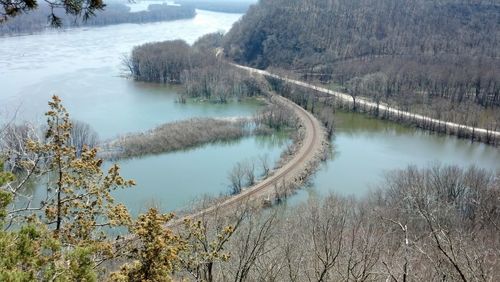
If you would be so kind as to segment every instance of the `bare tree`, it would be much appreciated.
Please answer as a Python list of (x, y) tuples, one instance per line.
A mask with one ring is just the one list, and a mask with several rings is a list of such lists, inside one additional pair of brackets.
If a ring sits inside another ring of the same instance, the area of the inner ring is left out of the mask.
[(237, 163), (230, 172), (228, 177), (230, 182), (230, 193), (233, 195), (239, 194), (241, 191), (243, 187), (243, 183), (245, 175), (245, 170), (242, 164), (241, 163)]
[(27, 155), (27, 144), (28, 140), (39, 140), (38, 131), (35, 126), (29, 123), (16, 124), (12, 123), (4, 126), (1, 133), (0, 150), (9, 157), (9, 159), (13, 162), (11, 166), (21, 160), (23, 156)]
[(96, 131), (92, 129), (90, 125), (84, 122), (79, 121), (75, 120), (71, 120), (72, 126), (70, 133), (70, 137), (69, 141), (70, 145), (75, 147), (76, 149), (77, 156), (80, 156), (84, 146), (86, 146), (89, 148), (94, 148), (98, 145), (99, 141), (98, 135)]
[(267, 177), (269, 175), (270, 169), (269, 160), (269, 156), (266, 154), (267, 155), (259, 156), (259, 160), (260, 166), (262, 170), (262, 175), (263, 177)]
[(256, 261), (266, 255), (273, 247), (269, 245), (275, 234), (276, 225), (278, 220), (278, 209), (273, 209), (270, 211), (261, 211), (253, 210), (248, 215), (236, 234), (231, 245), (232, 257), (232, 265), (235, 267), (231, 269), (231, 277), (227, 280), (232, 280), (236, 282), (248, 281), (251, 280), (251, 272), (256, 266)]
[(244, 168), (243, 168), (247, 186), (251, 186), (255, 184), (255, 177), (256, 179), (255, 172), (255, 165), (253, 161), (249, 160), (244, 163)]
[(358, 77), (355, 77), (348, 82), (349, 86), (348, 94), (352, 97), (353, 103), (353, 111), (357, 111), (356, 98), (359, 94), (360, 96), (362, 81), (362, 79)]

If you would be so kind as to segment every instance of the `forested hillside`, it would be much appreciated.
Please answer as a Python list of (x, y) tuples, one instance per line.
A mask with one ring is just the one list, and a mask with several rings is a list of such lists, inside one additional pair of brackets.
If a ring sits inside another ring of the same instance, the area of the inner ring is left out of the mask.
[(447, 119), (452, 120), (452, 111), (459, 108), (464, 112), (479, 113), (472, 121), (463, 116), (461, 122), (473, 125), (478, 123), (488, 127), (498, 127), (500, 96), (500, 3), (492, 0), (467, 1), (463, 0), (445, 0), (439, 1), (417, 0), (262, 0), (257, 5), (252, 6), (244, 17), (236, 23), (226, 37), (224, 44), (226, 55), (237, 62), (261, 68), (275, 67), (292, 70), (303, 79), (317, 80), (363, 96), (411, 110), (432, 115), (445, 114)]

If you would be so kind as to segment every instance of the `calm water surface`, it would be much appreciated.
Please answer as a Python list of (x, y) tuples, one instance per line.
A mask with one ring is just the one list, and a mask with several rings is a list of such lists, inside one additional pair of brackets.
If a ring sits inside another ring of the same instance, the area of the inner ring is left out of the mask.
[(358, 114), (337, 112), (336, 116), (337, 120), (337, 133), (331, 140), (333, 147), (332, 158), (322, 165), (317, 173), (313, 178), (308, 188), (302, 191), (292, 201), (302, 200), (310, 196), (322, 196), (332, 192), (348, 195), (362, 196), (369, 190), (376, 187), (384, 178), (386, 171), (405, 168), (409, 165), (415, 165), (422, 167), (437, 163), (453, 165), (459, 165), (465, 167), (472, 165), (494, 171), (500, 170), (500, 149), (482, 144), (459, 139), (455, 137), (432, 134), (425, 131), (410, 128), (387, 121), (382, 121)]
[[(193, 19), (161, 23), (116, 25), (99, 28), (85, 28), (56, 32), (48, 32), (36, 35), (5, 38), (0, 38), (0, 81), (2, 88), (0, 95), (0, 108), (4, 120), (12, 118), (17, 110), (17, 120), (37, 120), (41, 123), (45, 121), (43, 114), (47, 109), (47, 102), (53, 93), (61, 96), (72, 117), (89, 123), (99, 134), (102, 140), (126, 133), (146, 130), (162, 123), (196, 117), (227, 117), (252, 115), (263, 107), (259, 102), (230, 103), (225, 105), (196, 102), (184, 104), (176, 103), (178, 90), (176, 88), (136, 82), (124, 78), (121, 64), (122, 56), (128, 54), (134, 46), (148, 42), (182, 38), (190, 44), (206, 33), (228, 29), (242, 15), (197, 11), (197, 16)], [(116, 192), (117, 199), (127, 204), (135, 214), (153, 205), (159, 206), (166, 210), (182, 209), (188, 202), (204, 194), (217, 195), (228, 192), (227, 174), (237, 162), (249, 161), (267, 154), (270, 163), (275, 163), (288, 140), (283, 135), (277, 134), (269, 137), (252, 137), (225, 144), (215, 144), (176, 153), (151, 156), (120, 162), (123, 177), (135, 179), (138, 184), (136, 188)], [(30, 187), (38, 199), (43, 189), (36, 189), (41, 184)]]
[(132, 213), (144, 212), (146, 208), (153, 206), (159, 207), (164, 210), (172, 210), (186, 208), (195, 200), (200, 200), (203, 195), (216, 196), (229, 193), (228, 172), (239, 162), (255, 162), (256, 175), (261, 175), (262, 171), (259, 166), (258, 157), (266, 157), (271, 164), (278, 160), (281, 153), (289, 142), (284, 134), (276, 134), (272, 136), (247, 138), (237, 142), (213, 144), (186, 151), (147, 157), (120, 162), (123, 174), (137, 181), (136, 187), (115, 193), (116, 199), (125, 203)]
[(125, 24), (94, 28), (84, 28), (26, 36), (0, 38), (0, 81), (2, 88), (0, 95), (0, 109), (4, 120), (12, 117), (17, 108), (18, 119), (37, 120), (44, 121), (43, 114), (50, 96), (56, 94), (62, 97), (64, 103), (74, 118), (90, 123), (104, 139), (121, 133), (144, 130), (165, 122), (198, 116), (232, 116), (253, 114), (258, 108), (255, 104), (241, 104), (228, 106), (194, 105), (180, 105), (173, 103), (176, 98), (176, 91), (165, 87), (149, 86), (122, 78), (124, 72), (121, 62), (124, 55), (128, 55), (134, 46), (149, 42), (176, 39), (182, 39), (191, 43), (204, 34), (221, 30), (229, 30), (231, 26), (242, 15), (210, 12), (198, 10), (196, 18), (169, 22), (141, 24)]
[[(43, 115), (47, 108), (46, 104), (52, 94), (60, 95), (73, 117), (88, 122), (105, 139), (129, 132), (146, 130), (162, 123), (194, 117), (226, 117), (251, 115), (262, 107), (257, 103), (239, 103), (224, 105), (201, 103), (176, 104), (177, 92), (175, 88), (133, 82), (123, 77), (121, 62), (122, 56), (129, 54), (133, 46), (148, 42), (182, 38), (190, 43), (203, 34), (220, 30), (228, 30), (241, 15), (198, 11), (197, 16), (193, 19), (170, 22), (143, 24), (128, 24), (95, 28), (84, 28), (27, 36), (0, 38), (0, 112), (3, 120), (12, 118), (17, 109), (17, 120), (44, 120)], [(493, 170), (500, 169), (500, 154), (498, 149), (452, 137), (434, 135), (382, 121), (370, 119), (360, 115), (338, 113), (337, 135), (332, 139), (334, 150), (333, 157), (324, 164), (312, 181), (312, 187), (304, 190), (295, 199), (303, 199), (310, 195), (323, 195), (331, 191), (347, 194), (361, 195), (382, 179), (386, 171), (404, 167), (410, 164), (425, 165), (438, 161), (446, 164), (475, 165)], [(216, 195), (227, 192), (227, 174), (235, 163), (267, 154), (271, 162), (275, 161), (288, 141), (280, 135), (263, 138), (247, 138), (231, 143), (209, 145), (186, 151), (147, 157), (121, 162), (124, 177), (136, 179), (138, 187), (116, 193), (117, 198), (127, 204), (135, 213), (153, 205), (169, 210), (183, 208), (191, 201), (203, 194)]]

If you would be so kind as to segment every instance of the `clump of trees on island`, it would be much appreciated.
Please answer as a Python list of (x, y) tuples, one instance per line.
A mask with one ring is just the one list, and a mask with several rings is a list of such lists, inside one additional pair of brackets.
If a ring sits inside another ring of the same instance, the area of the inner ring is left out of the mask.
[(179, 40), (152, 43), (148, 43), (134, 48), (130, 57), (124, 61), (135, 80), (171, 84), (181, 84), (183, 89), (179, 101), (184, 102), (190, 98), (201, 98), (212, 102), (224, 103), (232, 99), (240, 99), (262, 95), (261, 88), (261, 82), (242, 71), (235, 70), (229, 66), (217, 56), (217, 51), (215, 47), (219, 46), (222, 39), (222, 34), (214, 33), (202, 37), (190, 47), (185, 41)]
[(477, 1), (453, 0), (438, 1), (414, 0), (315, 0), (311, 1), (287, 0), (265, 0), (250, 8), (248, 12), (225, 36), (223, 45), (226, 55), (237, 62), (261, 68), (283, 69), (301, 79), (327, 84), (334, 89), (339, 90), (383, 104), (449, 121), (496, 130), (500, 129), (500, 73), (499, 48), (500, 28), (498, 18), (500, 7), (497, 2), (486, 0)]
[[(109, 159), (117, 159), (138, 157), (150, 154), (156, 154), (188, 149), (194, 147), (204, 144), (220, 142), (228, 142), (252, 135), (269, 135), (279, 130), (284, 132), (296, 127), (295, 118), (288, 113), (286, 108), (282, 105), (274, 103), (268, 106), (253, 117), (245, 118), (228, 119), (204, 118), (196, 118), (164, 124), (146, 132), (126, 135), (111, 141), (104, 145), (103, 152), (100, 156)], [(80, 130), (72, 130), (72, 135), (78, 134), (73, 132), (83, 132)], [(18, 136), (13, 131), (9, 136)], [(78, 121), (77, 125), (83, 124)]]
[(109, 155), (112, 159), (137, 157), (149, 154), (155, 154), (169, 152), (177, 150), (191, 148), (202, 144), (235, 140), (253, 133), (247, 126), (251, 120), (244, 119), (234, 120), (209, 118), (205, 119), (195, 118), (189, 120), (167, 123), (149, 131), (143, 133), (126, 135), (121, 137), (107, 145), (111, 154)]

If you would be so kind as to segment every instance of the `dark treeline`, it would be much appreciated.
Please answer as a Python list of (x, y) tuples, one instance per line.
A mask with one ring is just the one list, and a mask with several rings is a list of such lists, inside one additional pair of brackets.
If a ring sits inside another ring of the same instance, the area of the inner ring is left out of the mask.
[[(147, 11), (130, 12), (130, 7), (122, 4), (113, 3), (107, 5), (103, 11), (98, 11), (94, 17), (90, 17), (85, 21), (80, 18), (76, 18), (72, 16), (65, 14), (64, 10), (56, 10), (55, 13), (61, 19), (63, 27), (90, 26), (101, 26), (125, 23), (141, 23), (165, 21), (187, 18), (191, 18), (195, 16), (195, 9), (192, 7), (174, 6), (163, 4), (154, 4), (149, 6)], [(19, 34), (40, 32), (47, 28), (49, 24), (47, 15), (50, 15), (50, 8), (46, 5), (41, 4), (39, 8), (32, 12), (15, 17), (0, 25), (0, 35), (14, 35)]]
[(233, 98), (251, 97), (263, 94), (261, 90), (261, 82), (243, 71), (239, 71), (229, 66), (217, 56), (215, 47), (219, 46), (222, 39), (222, 34), (216, 33), (202, 36), (192, 47), (184, 41), (178, 40), (152, 43), (148, 43), (134, 48), (130, 57), (125, 62), (134, 79), (142, 81), (175, 84), (180, 84), (184, 87), (179, 101), (185, 102), (187, 98), (201, 98), (212, 101), (224, 103)]
[[(434, 165), (428, 168), (420, 169), (413, 167), (389, 173), (381, 184), (381, 188), (360, 199), (335, 195), (331, 195), (289, 207), (279, 206), (275, 209), (246, 213), (236, 219), (241, 221), (233, 235), (223, 248), (232, 255), (228, 262), (210, 265), (211, 279), (206, 281), (496, 281), (500, 276), (500, 222), (499, 201), (500, 185), (498, 175), (473, 167), (466, 169), (453, 166)], [(204, 218), (203, 223), (209, 234), (221, 224), (221, 220)], [(191, 273), (180, 270), (177, 275), (190, 277)]]
[[(308, 1), (290, 0), (261, 0), (258, 5), (253, 6), (241, 20), (235, 24), (224, 40), (225, 54), (238, 62), (262, 68), (275, 67), (291, 70), (301, 78), (326, 83), (339, 89), (383, 103), (427, 114), (460, 122), (472, 113), (478, 117), (465, 121), (470, 126), (498, 127), (500, 99), (500, 27), (498, 19), (500, 15), (500, 6), (497, 1), (485, 0), (476, 1), (454, 0), (437, 1), (417, 0), (314, 0)], [(452, 114), (457, 108), (466, 113)]]
[(256, 0), (212, 0), (176, 0), (175, 2), (180, 4), (183, 6), (191, 6), (195, 8), (204, 10), (220, 12), (229, 13), (245, 13), (248, 9), (250, 5), (256, 3)]

